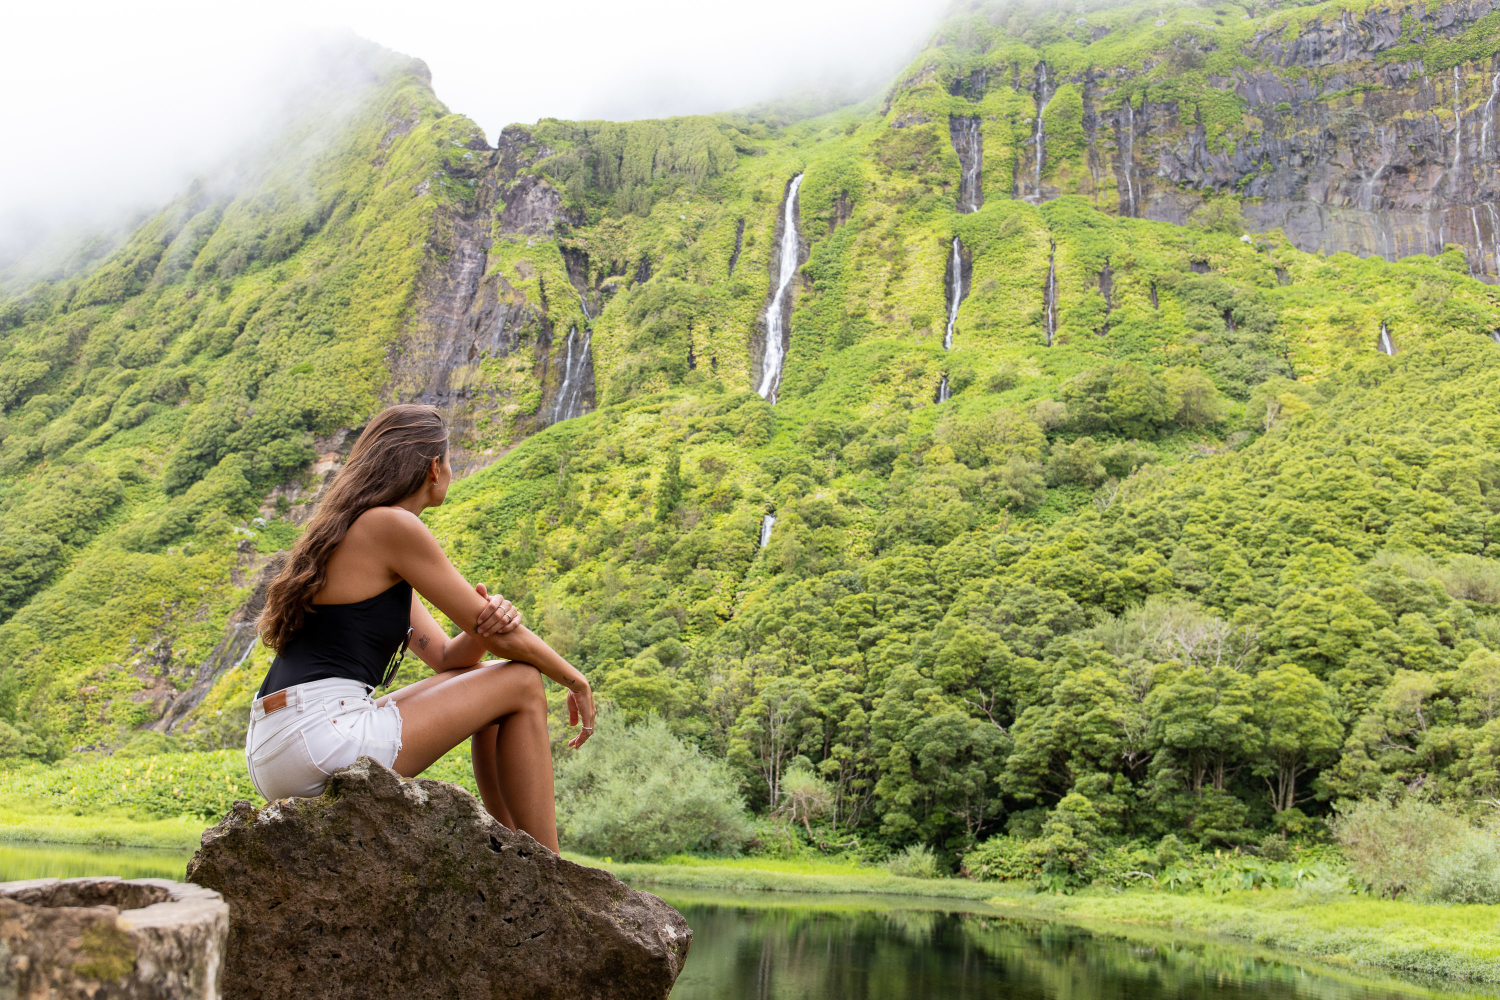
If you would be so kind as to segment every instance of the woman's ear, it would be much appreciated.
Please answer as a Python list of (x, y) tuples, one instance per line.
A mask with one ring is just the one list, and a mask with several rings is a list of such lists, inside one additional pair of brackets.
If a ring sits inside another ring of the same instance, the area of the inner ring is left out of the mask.
[(432, 483), (436, 484), (439, 480), (441, 468), (441, 458), (432, 458), (429, 464), (429, 473)]

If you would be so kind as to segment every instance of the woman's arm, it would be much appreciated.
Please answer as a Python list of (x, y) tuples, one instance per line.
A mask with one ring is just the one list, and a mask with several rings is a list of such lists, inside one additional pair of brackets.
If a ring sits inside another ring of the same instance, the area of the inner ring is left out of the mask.
[(584, 729), (570, 744), (577, 746), (587, 739), (594, 726), (594, 708), (589, 684), (583, 675), (524, 625), (504, 634), (482, 635), (478, 621), (487, 601), (476, 593), (452, 565), (433, 535), (415, 514), (400, 508), (377, 508), (365, 513), (361, 518), (369, 524), (375, 544), (387, 555), (391, 571), (406, 581), (478, 643), (498, 657), (526, 662), (569, 690), (570, 709), (581, 716)]
[[(477, 638), (465, 632), (450, 638), (414, 592), (410, 611), (411, 635), (408, 647), (436, 672), (475, 665), (483, 659), (487, 651)], [(477, 584), (474, 591), (487, 602), (479, 616), (477, 631), (483, 635), (510, 632), (521, 625), (521, 613), (504, 598), (488, 595), (484, 584)]]

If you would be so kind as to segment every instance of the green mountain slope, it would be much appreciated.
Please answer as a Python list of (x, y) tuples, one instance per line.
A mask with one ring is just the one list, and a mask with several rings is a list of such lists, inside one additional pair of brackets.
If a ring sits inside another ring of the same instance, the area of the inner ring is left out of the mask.
[[(787, 772), (810, 768), (829, 783), (825, 838), (931, 844), (951, 857), (994, 833), (1155, 837), (1172, 832), (1219, 844), (1300, 828), (1334, 799), (1418, 786), (1464, 802), (1498, 793), (1488, 692), (1500, 677), (1500, 582), (1491, 541), (1500, 524), (1500, 427), (1485, 392), (1500, 364), (1492, 234), (1478, 221), (1494, 139), (1477, 81), (1500, 46), (1470, 9), (1177, 7), (985, 8), (953, 19), (880, 101), (805, 120), (731, 114), (653, 122), (544, 122), (508, 128), (492, 150), (472, 123), (441, 108), (419, 64), (374, 51), (360, 106), (315, 114), (232, 193), (193, 189), (91, 274), (36, 288), (1, 305), (0, 708), (22, 753), (120, 745), (142, 726), (179, 733), (194, 747), (234, 746), (264, 657), (250, 649), (257, 590), (365, 419), (390, 400), (429, 400), (451, 416), (463, 480), (431, 522), (464, 573), (504, 593), (632, 719), (652, 712), (738, 770), (752, 806), (776, 812)], [(1437, 244), (1398, 261), (1309, 248), (1371, 250), (1350, 233), (1409, 233), (1424, 211)], [(766, 400), (768, 311), (790, 316), (775, 405)], [(1434, 204), (1473, 204), (1472, 232), (1407, 196), (1421, 171)], [(1440, 60), (1467, 105), (1416, 81)], [(1368, 160), (1430, 119), (1436, 132), (1378, 163)], [(786, 244), (798, 257), (786, 299), (774, 300)]]

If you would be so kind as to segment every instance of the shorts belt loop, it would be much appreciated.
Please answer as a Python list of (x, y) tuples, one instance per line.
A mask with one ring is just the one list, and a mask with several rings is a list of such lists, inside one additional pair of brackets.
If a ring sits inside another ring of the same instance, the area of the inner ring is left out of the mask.
[(293, 696), (295, 700), (297, 712), (301, 713), (305, 711), (306, 700), (304, 696), (304, 692), (299, 684), (293, 691)]

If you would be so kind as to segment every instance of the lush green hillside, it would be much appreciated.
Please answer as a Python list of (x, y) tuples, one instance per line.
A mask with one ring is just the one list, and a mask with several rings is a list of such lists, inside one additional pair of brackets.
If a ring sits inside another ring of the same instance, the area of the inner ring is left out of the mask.
[[(882, 100), (804, 121), (735, 114), (655, 122), (512, 125), (491, 150), (473, 124), (439, 105), (419, 63), (371, 52), (369, 86), (357, 110), (314, 115), (230, 194), (195, 187), (92, 273), (29, 291), (0, 305), (0, 717), (0, 754), (49, 758), (75, 747), (114, 749), (153, 725), (203, 750), (236, 745), (263, 656), (240, 660), (255, 585), (368, 415), (392, 399), (430, 399), (451, 413), (467, 477), (430, 521), (465, 573), (504, 593), (632, 719), (658, 712), (677, 733), (732, 764), (754, 809), (787, 817), (786, 776), (818, 807), (802, 837), (876, 851), (925, 841), (947, 862), (995, 833), (1037, 843), (1035, 862), (1070, 870), (1108, 839), (1179, 836), (1218, 846), (1306, 832), (1335, 799), (1416, 787), (1464, 805), (1500, 794), (1492, 691), (1500, 684), (1500, 419), (1486, 393), (1500, 368), (1500, 300), (1461, 247), (1397, 260), (1303, 253), (1281, 230), (1245, 232), (1260, 203), (1152, 173), (1156, 201), (1178, 190), (1187, 225), (1135, 217), (1134, 203), (1102, 198), (1097, 162), (1100, 80), (1138, 81), (1216, 144), (1247, 121), (1216, 81), (1235, 70), (1281, 72), (1250, 41), (1271, 28), (1292, 41), (1339, 17), (1339, 3), (1240, 18), (1239, 7), (1179, 5), (1159, 19), (1131, 6), (1086, 15), (1111, 29), (1085, 45), (1071, 8), (992, 7), (954, 19)], [(798, 259), (785, 370), (775, 406), (758, 395), (786, 193), (798, 174)], [(985, 144), (977, 188), (965, 188), (954, 122), (976, 118)], [(961, 300), (945, 351), (956, 252)], [(1206, 41), (1205, 10), (1228, 25)], [(1033, 117), (1044, 95), (1042, 156)]]

